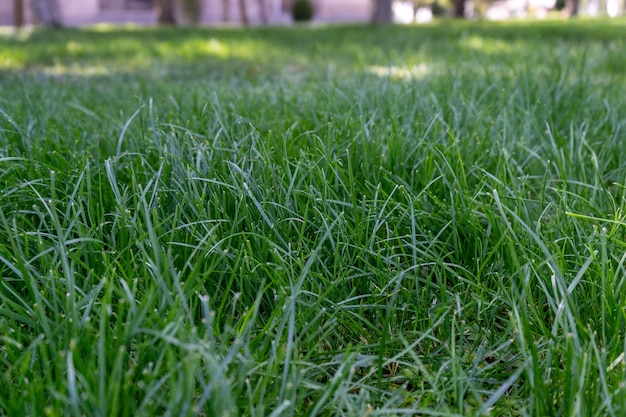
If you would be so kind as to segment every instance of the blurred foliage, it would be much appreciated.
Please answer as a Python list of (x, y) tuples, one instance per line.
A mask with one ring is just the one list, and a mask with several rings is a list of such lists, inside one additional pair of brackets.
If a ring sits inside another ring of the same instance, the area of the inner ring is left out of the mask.
[(313, 17), (314, 13), (314, 7), (310, 0), (295, 0), (292, 6), (292, 15), (294, 20), (298, 22), (306, 21), (310, 21)]

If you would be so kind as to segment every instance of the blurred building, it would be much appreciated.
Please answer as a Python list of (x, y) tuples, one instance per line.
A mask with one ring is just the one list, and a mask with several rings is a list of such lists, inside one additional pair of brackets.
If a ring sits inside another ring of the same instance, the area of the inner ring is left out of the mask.
[[(154, 0), (57, 0), (59, 4), (59, 16), (63, 25), (72, 26), (80, 26), (101, 23), (121, 23), (156, 24), (156, 15), (154, 5)], [(315, 8), (314, 22), (360, 22), (367, 21), (371, 18), (372, 8), (372, 0), (311, 0)], [(248, 19), (251, 24), (267, 23), (272, 24), (287, 24), (291, 22), (291, 4), (293, 0), (244, 0)], [(237, 24), (242, 22), (240, 0), (199, 0), (201, 4), (201, 11), (197, 19), (199, 24)], [(14, 0), (0, 0), (0, 25), (12, 25), (14, 21)], [(25, 19), (27, 23), (32, 22), (32, 14), (30, 8), (31, 0), (23, 0), (25, 8)], [(178, 12), (178, 16), (183, 20), (183, 13)]]

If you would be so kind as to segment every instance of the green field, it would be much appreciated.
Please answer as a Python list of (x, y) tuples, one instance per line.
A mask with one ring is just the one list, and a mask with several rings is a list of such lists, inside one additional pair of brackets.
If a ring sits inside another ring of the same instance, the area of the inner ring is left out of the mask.
[(49, 31), (0, 32), (0, 416), (593, 416), (626, 416), (626, 19), (510, 23), (444, 22), (422, 27), (375, 27), (365, 26), (223, 29), (102, 28)]

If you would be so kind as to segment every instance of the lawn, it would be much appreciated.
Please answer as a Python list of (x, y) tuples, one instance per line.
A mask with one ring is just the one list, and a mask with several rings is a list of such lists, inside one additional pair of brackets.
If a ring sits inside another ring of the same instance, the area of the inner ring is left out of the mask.
[(0, 415), (13, 416), (430, 416), (624, 416), (626, 410), (626, 19), (510, 23), (443, 22), (421, 27), (377, 27), (363, 26), (225, 29), (96, 28), (79, 30), (0, 32)]

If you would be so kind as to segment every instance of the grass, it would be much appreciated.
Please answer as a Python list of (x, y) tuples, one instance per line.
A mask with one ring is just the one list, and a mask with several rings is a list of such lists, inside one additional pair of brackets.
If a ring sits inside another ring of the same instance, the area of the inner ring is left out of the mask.
[(350, 416), (457, 415), (528, 416), (625, 414), (626, 164), (623, 159), (626, 125), (625, 20), (574, 22), (528, 22), (520, 23), (444, 22), (424, 27), (349, 27), (224, 29), (155, 29), (111, 28), (1, 33), (0, 44), (0, 415)]

